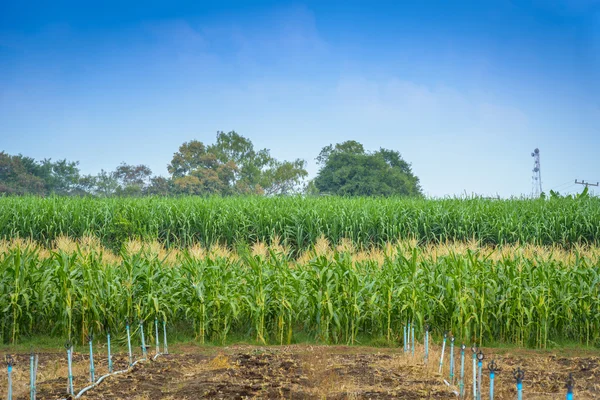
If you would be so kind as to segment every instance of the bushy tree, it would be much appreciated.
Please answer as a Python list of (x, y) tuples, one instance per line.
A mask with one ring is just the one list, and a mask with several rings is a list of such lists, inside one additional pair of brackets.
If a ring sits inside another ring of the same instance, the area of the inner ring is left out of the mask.
[(304, 161), (299, 159), (292, 162), (286, 161), (280, 162), (272, 157), (268, 149), (255, 150), (252, 142), (234, 131), (226, 133), (218, 131), (215, 143), (207, 146), (196, 140), (184, 143), (174, 155), (172, 160), (167, 169), (172, 176), (174, 188), (180, 193), (191, 194), (219, 194), (223, 195), (242, 194), (266, 194), (273, 195), (290, 193), (298, 189), (303, 178), (307, 176)]
[(384, 149), (374, 152), (367, 152), (361, 144), (355, 141), (347, 141), (334, 146), (330, 145), (323, 148), (316, 161), (322, 166), (314, 182), (314, 186), (319, 192), (337, 195), (360, 196), (421, 196), (422, 193), (418, 178), (413, 174), (410, 164), (405, 161), (397, 151)]

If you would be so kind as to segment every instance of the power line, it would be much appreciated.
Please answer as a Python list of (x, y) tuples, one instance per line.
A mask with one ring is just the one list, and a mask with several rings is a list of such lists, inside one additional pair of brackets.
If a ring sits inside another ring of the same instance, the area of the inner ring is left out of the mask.
[(570, 183), (572, 184), (561, 189), (561, 191), (566, 192), (568, 192), (572, 190), (572, 188), (576, 186), (576, 184), (574, 183)]
[[(583, 180), (579, 181), (577, 178), (575, 181), (569, 181), (562, 184), (556, 186), (551, 189), (558, 192), (562, 192), (562, 194), (567, 195), (577, 193), (579, 193), (579, 189), (574, 189), (578, 185), (585, 185), (586, 187), (593, 186), (595, 187), (600, 185), (600, 182), (593, 183), (587, 182)], [(556, 189), (561, 188), (558, 190)]]
[[(555, 190), (565, 185), (570, 184), (569, 186), (571, 186), (575, 185), (572, 180), (569, 180), (565, 182), (555, 186), (550, 189), (551, 190)], [(564, 188), (560, 189), (562, 190), (566, 189)]]

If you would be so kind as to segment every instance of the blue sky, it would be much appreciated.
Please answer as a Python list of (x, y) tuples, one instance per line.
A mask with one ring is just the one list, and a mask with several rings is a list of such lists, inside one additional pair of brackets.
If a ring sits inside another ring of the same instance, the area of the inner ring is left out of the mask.
[(431, 196), (459, 195), (465, 193), (516, 195), (531, 193), (531, 150), (540, 147), (544, 189), (581, 189), (568, 183), (575, 179), (600, 180), (600, 0), (462, 1), (345, 1), (277, 1), (101, 2), (83, 6), (84, 2), (53, 1), (35, 2), (5, 1), (0, 3), (0, 150), (42, 158), (79, 160), (84, 174), (113, 169), (121, 162), (149, 165), (156, 174), (167, 175), (166, 166), (180, 144), (193, 138), (210, 143), (218, 130), (234, 130), (251, 139), (258, 148), (267, 147), (277, 159), (305, 158), (312, 178), (317, 173), (316, 157), (323, 146), (354, 138), (373, 151), (381, 147), (399, 150), (421, 180), (425, 192)]

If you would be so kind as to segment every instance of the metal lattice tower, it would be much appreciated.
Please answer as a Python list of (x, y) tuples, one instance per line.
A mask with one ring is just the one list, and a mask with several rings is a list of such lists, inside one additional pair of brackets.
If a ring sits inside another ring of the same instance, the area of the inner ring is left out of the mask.
[(540, 152), (537, 147), (531, 154), (534, 159), (534, 166), (532, 172), (532, 198), (537, 198), (541, 196), (542, 190), (542, 186), (540, 166)]

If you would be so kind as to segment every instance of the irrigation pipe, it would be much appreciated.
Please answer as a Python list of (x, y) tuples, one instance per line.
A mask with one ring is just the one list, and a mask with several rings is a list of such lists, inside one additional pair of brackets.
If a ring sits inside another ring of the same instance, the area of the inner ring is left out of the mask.
[(158, 320), (156, 317), (154, 321), (155, 323), (155, 335), (156, 349), (156, 353), (157, 355), (160, 351), (159, 339), (158, 328)]
[(32, 351), (30, 355), (30, 400), (35, 400), (36, 398), (36, 377), (37, 373), (38, 355), (36, 354)]
[(108, 331), (107, 335), (107, 339), (108, 363), (108, 367), (109, 373), (112, 373), (113, 371), (112, 359), (111, 348), (110, 331)]
[(146, 358), (147, 354), (147, 350), (145, 342), (144, 332), (143, 325), (143, 320), (140, 320), (140, 325), (139, 323), (141, 336), (142, 346), (142, 350), (144, 359)]
[(7, 369), (8, 377), (8, 400), (12, 400), (12, 394), (13, 396), (12, 387), (12, 372), (14, 361), (11, 355), (7, 355), (6, 358)]
[(67, 390), (70, 395), (74, 394), (73, 380), (72, 363), (72, 344), (69, 340), (65, 345), (66, 351), (67, 349), (68, 367), (68, 383)]
[[(413, 358), (415, 354), (415, 331), (414, 322), (412, 325), (409, 321), (404, 327), (403, 331), (404, 335), (404, 342), (403, 349), (404, 353), (412, 353)], [(424, 327), (425, 332), (424, 339), (424, 364), (427, 364), (429, 349), (429, 326), (427, 323)], [(442, 370), (445, 350), (448, 332), (444, 332), (442, 351), (440, 361), (440, 373)], [(451, 380), (453, 380), (454, 362), (454, 356), (451, 350), (451, 357), (452, 361), (450, 373), (451, 375)], [(444, 379), (441, 380), (449, 387), (454, 385)], [(451, 348), (453, 348), (455, 338), (452, 335), (451, 340)], [(457, 396), (460, 396), (459, 392), (452, 390), (452, 393)]]
[(461, 354), (460, 373), (459, 390), (461, 399), (462, 398), (464, 398), (464, 369), (465, 353), (466, 345), (462, 343), (461, 348)]
[(477, 357), (478, 363), (477, 362), (478, 370), (478, 376), (477, 395), (477, 400), (481, 400), (482, 384), (482, 375), (483, 361), (485, 357), (482, 351), (481, 350), (477, 353)]
[(167, 337), (166, 322), (167, 321), (163, 320), (163, 329), (164, 339), (163, 344), (164, 350), (164, 354), (169, 354), (167, 344)]
[(472, 373), (473, 379), (472, 378), (473, 399), (476, 400), (477, 398), (477, 383), (476, 364), (477, 348), (474, 344), (471, 348), (472, 352)]
[[(84, 393), (96, 386), (100, 384), (104, 379), (110, 376), (111, 376), (124, 373), (130, 371), (132, 367), (130, 367), (127, 369), (121, 370), (110, 373), (107, 374), (100, 377), (96, 382), (89, 386), (82, 389), (75, 397), (76, 399), (81, 397)], [(141, 361), (146, 361), (144, 360), (138, 360)], [(62, 399), (65, 400), (67, 399)]]
[(445, 350), (447, 337), (447, 333), (445, 332), (444, 334), (442, 347), (440, 360), (439, 367), (439, 371), (437, 371), (441, 374), (442, 373), (443, 365), (444, 354)]
[(89, 345), (89, 350), (90, 358), (89, 356), (90, 368), (90, 382), (95, 382), (95, 370), (94, 366), (93, 349), (93, 335), (89, 333), (88, 337)]
[(494, 384), (495, 374), (498, 370), (497, 363), (493, 360), (489, 363), (488, 368), (490, 372), (490, 387), (489, 385), (490, 393), (489, 398), (492, 400), (494, 399)]
[[(86, 392), (100, 384), (103, 380), (111, 376), (125, 373), (131, 371), (135, 365), (141, 362), (148, 361), (145, 357), (144, 359), (136, 360), (131, 366), (126, 369), (120, 370), (101, 376), (97, 381), (90, 385), (80, 390), (74, 398), (76, 399), (80, 398)], [(164, 354), (162, 353), (157, 353), (151, 360), (155, 360), (159, 356)], [(67, 400), (66, 398), (61, 400)]]
[(425, 347), (424, 358), (424, 362), (426, 365), (428, 361), (429, 341), (429, 325), (425, 325), (425, 336), (424, 343)]
[(411, 343), (412, 347), (412, 355), (414, 358), (415, 352), (415, 328), (413, 323), (411, 331), (412, 339)]
[[(97, 386), (108, 377), (128, 372), (132, 370), (135, 365), (141, 362), (148, 361), (144, 338), (142, 321), (140, 321), (141, 335), (142, 342), (143, 358), (132, 362), (131, 343), (129, 321), (127, 321), (126, 327), (128, 340), (129, 364), (128, 368), (112, 372), (112, 362), (110, 348), (110, 333), (108, 333), (108, 346), (109, 368), (109, 373), (102, 376), (90, 385), (81, 389), (73, 399), (78, 399), (88, 391)], [(74, 395), (71, 367), (72, 346), (69, 340), (65, 346), (67, 350), (69, 366), (69, 394)], [(166, 325), (163, 320), (165, 354), (158, 352), (159, 348), (158, 337), (157, 338), (157, 353), (152, 358), (153, 361), (157, 359), (160, 355), (167, 354), (166, 339)], [(92, 340), (90, 336), (90, 355), (92, 358)], [(155, 320), (156, 333), (158, 333), (158, 321)], [(92, 372), (93, 370), (93, 364), (91, 364)], [(67, 400), (66, 398), (61, 400)]]
[(524, 371), (520, 369), (520, 367), (513, 371), (513, 375), (516, 380), (517, 396), (517, 400), (521, 400), (522, 398), (522, 382), (524, 378)]
[(405, 354), (407, 351), (407, 327), (408, 326), (404, 325), (403, 330), (403, 350)]
[(454, 355), (454, 345), (455, 339), (453, 335), (450, 339), (450, 366), (449, 377), (451, 385), (454, 385), (454, 368), (455, 364)]
[(574, 383), (573, 374), (571, 373), (570, 372), (569, 377), (566, 383), (567, 392), (566, 396), (566, 400), (573, 400), (573, 391)]
[(126, 325), (127, 338), (128, 346), (128, 356), (129, 364), (131, 367), (132, 363), (132, 356), (131, 339), (130, 328), (129, 324), (129, 320), (127, 320)]
[(37, 376), (39, 357), (37, 353), (35, 356), (34, 379), (33, 397), (32, 400), (36, 400), (37, 396), (37, 388), (35, 385), (37, 380)]

